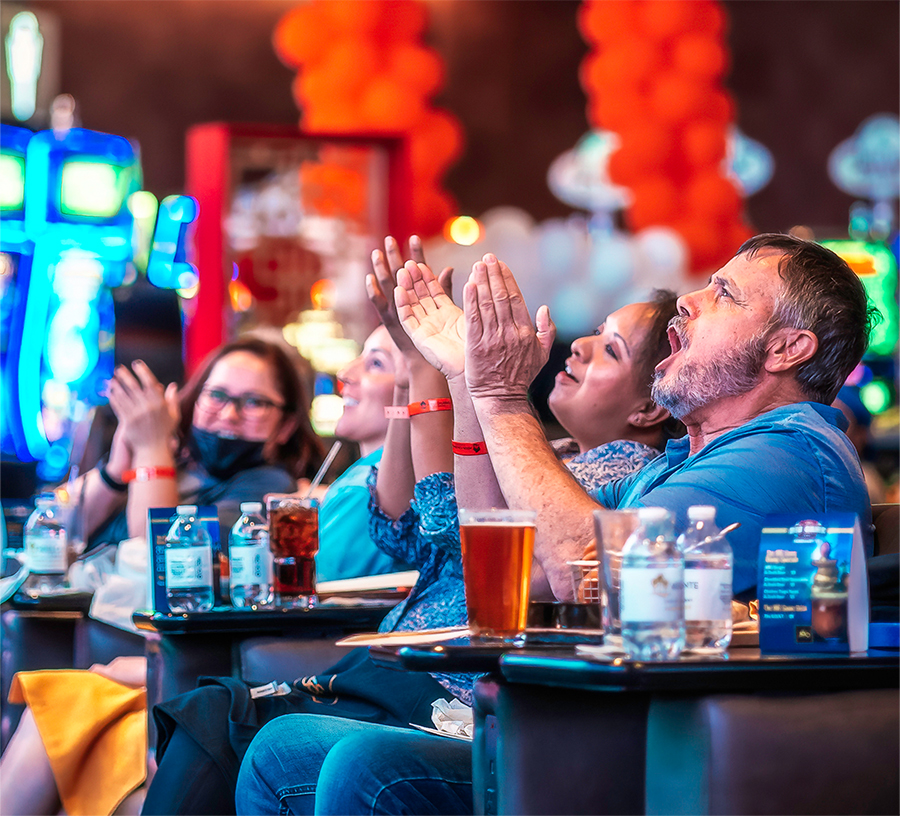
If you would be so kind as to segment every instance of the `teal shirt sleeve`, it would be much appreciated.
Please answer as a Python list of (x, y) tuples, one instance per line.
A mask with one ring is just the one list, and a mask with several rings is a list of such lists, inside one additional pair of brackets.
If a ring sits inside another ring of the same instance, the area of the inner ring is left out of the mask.
[(316, 557), (317, 580), (326, 581), (393, 572), (403, 567), (376, 546), (369, 533), (369, 492), (367, 481), (373, 466), (381, 460), (381, 449), (351, 465), (328, 489), (319, 514), (319, 551)]

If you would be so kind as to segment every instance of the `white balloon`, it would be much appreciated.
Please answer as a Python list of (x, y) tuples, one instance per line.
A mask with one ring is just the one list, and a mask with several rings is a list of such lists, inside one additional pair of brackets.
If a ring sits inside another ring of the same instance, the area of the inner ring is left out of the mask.
[(582, 282), (565, 284), (556, 293), (551, 305), (551, 316), (556, 324), (559, 340), (569, 340), (592, 333), (601, 318), (602, 307), (597, 306), (598, 301), (590, 295), (588, 288)]
[(623, 233), (618, 233), (595, 241), (588, 262), (588, 273), (596, 290), (603, 293), (616, 291), (629, 283), (635, 275), (637, 260), (631, 241)]
[(638, 267), (635, 281), (648, 290), (655, 288), (668, 288), (677, 291), (682, 291), (686, 284), (686, 279), (688, 252), (684, 241), (676, 231), (666, 227), (650, 227), (640, 232), (635, 236), (634, 243), (638, 258)]

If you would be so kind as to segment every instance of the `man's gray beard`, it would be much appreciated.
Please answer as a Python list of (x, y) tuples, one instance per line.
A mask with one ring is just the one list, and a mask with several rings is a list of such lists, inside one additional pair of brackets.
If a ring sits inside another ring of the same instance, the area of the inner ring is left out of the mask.
[(703, 363), (685, 362), (676, 373), (663, 384), (661, 371), (656, 373), (651, 392), (652, 400), (665, 409), (675, 418), (680, 419), (719, 399), (740, 395), (749, 392), (756, 384), (765, 361), (766, 349), (766, 336), (761, 335), (748, 340), (741, 346), (731, 351), (726, 358)]

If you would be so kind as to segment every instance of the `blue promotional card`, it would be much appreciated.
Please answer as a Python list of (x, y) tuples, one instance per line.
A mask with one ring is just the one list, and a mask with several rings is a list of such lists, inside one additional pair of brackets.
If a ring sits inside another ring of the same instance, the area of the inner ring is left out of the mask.
[(856, 514), (835, 512), (816, 515), (768, 515), (761, 534), (758, 579), (761, 651), (785, 653), (808, 652), (862, 652), (868, 649), (868, 584), (860, 525)]
[[(167, 598), (166, 577), (166, 536), (176, 517), (176, 507), (150, 508), (148, 512), (148, 539), (150, 548), (148, 576), (149, 580), (148, 593), (148, 611), (167, 614), (171, 612)], [(213, 582), (216, 607), (222, 603), (219, 587), (219, 566), (222, 550), (219, 521), (216, 506), (198, 506), (198, 518), (208, 533), (212, 543)]]

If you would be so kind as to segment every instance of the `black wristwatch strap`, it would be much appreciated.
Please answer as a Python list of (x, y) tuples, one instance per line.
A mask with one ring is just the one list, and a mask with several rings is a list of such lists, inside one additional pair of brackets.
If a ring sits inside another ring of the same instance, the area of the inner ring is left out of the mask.
[(105, 463), (101, 463), (98, 467), (98, 471), (101, 478), (110, 489), (117, 492), (127, 492), (128, 486), (126, 483), (116, 480), (107, 472)]

